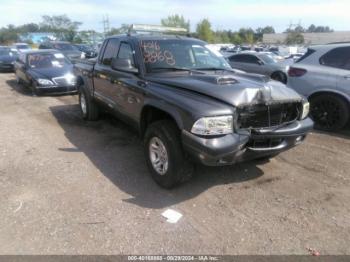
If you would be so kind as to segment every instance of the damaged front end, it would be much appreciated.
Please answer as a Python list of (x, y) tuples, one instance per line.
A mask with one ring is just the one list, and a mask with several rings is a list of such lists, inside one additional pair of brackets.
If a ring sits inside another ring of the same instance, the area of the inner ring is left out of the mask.
[(233, 133), (220, 136), (209, 137), (198, 136), (184, 130), (182, 134), (184, 147), (191, 155), (205, 165), (215, 166), (220, 165), (228, 165), (243, 161), (274, 156), (299, 144), (304, 140), (307, 134), (313, 127), (313, 123), (311, 119), (307, 117), (308, 111), (308, 102), (304, 100), (295, 92), (284, 87), (280, 89), (280, 83), (266, 82), (264, 86), (259, 89), (249, 89), (241, 90), (240, 97), (240, 102), (236, 99), (235, 113), (233, 119)]

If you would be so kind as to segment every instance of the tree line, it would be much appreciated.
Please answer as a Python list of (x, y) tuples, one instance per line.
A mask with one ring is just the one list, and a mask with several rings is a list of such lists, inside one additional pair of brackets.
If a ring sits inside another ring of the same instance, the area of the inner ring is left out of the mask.
[[(20, 41), (20, 36), (24, 36), (29, 33), (36, 32), (49, 32), (55, 35), (57, 39), (71, 42), (80, 43), (94, 36), (102, 34), (92, 30), (87, 30), (83, 31), (78, 28), (83, 24), (77, 21), (73, 21), (66, 15), (51, 16), (45, 15), (40, 23), (30, 23), (19, 26), (10, 25), (0, 28), (0, 44), (8, 44)], [(161, 25), (165, 26), (186, 28), (190, 33), (191, 36), (201, 39), (210, 43), (217, 43), (248, 44), (253, 44), (258, 42), (262, 42), (264, 34), (275, 34), (275, 29), (271, 26), (260, 27), (255, 29), (249, 28), (242, 28), (236, 31), (230, 30), (214, 30), (210, 21), (206, 18), (201, 20), (196, 26), (194, 32), (190, 32), (190, 21), (185, 19), (182, 15), (174, 14), (160, 20)], [(289, 28), (284, 31), (287, 35), (285, 42), (287, 44), (300, 44), (304, 43), (304, 39), (302, 33), (311, 32), (333, 32), (333, 30), (327, 26), (317, 26), (312, 24), (307, 29), (299, 25), (294, 28)], [(117, 34), (127, 31), (129, 24), (123, 24), (117, 28), (111, 28), (110, 32), (105, 32), (105, 36)]]

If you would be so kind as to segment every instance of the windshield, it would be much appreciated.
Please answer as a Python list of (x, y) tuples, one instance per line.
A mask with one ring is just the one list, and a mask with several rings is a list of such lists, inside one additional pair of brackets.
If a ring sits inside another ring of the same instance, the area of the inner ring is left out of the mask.
[(6, 56), (11, 54), (11, 50), (6, 48), (2, 49), (0, 49), (0, 56)]
[(272, 57), (266, 54), (259, 54), (259, 57), (264, 63), (269, 64), (275, 64), (276, 62)]
[(15, 50), (8, 48), (0, 48), (0, 56), (11, 56), (16, 57), (18, 56), (18, 52)]
[(156, 69), (168, 69), (181, 68), (197, 70), (203, 69), (232, 69), (221, 55), (216, 54), (205, 46), (200, 44), (188, 41), (180, 40), (143, 40), (139, 42), (142, 51), (143, 57), (147, 72), (153, 72), (158, 70)]
[(59, 43), (55, 43), (54, 45), (53, 43), (53, 48), (58, 50), (69, 51), (74, 51), (78, 50), (77, 47), (74, 46), (69, 44), (61, 43), (57, 44)]
[(54, 53), (56, 54), (32, 54), (28, 55), (28, 65), (32, 68), (61, 68), (71, 64), (69, 61), (63, 54), (59, 53)]

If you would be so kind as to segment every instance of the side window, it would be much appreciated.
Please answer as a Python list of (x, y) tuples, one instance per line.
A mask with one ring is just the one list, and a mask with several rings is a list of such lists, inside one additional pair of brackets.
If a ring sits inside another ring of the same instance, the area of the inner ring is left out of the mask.
[(232, 55), (229, 59), (230, 62), (243, 62), (244, 58), (244, 56), (240, 55), (234, 55), (233, 57)]
[(119, 51), (117, 57), (123, 59), (130, 59), (132, 65), (135, 66), (133, 52), (131, 47), (130, 44), (126, 43), (121, 43)]
[(321, 65), (343, 69), (345, 69), (350, 70), (350, 47), (340, 47), (332, 50), (326, 53), (326, 54), (321, 57), (319, 61)]
[(259, 59), (256, 57), (252, 55), (247, 55), (245, 59), (246, 61), (246, 63), (257, 64), (259, 64)]
[(116, 57), (117, 55), (119, 41), (116, 39), (110, 39), (107, 44), (103, 55), (102, 64), (109, 66), (111, 65), (112, 59)]

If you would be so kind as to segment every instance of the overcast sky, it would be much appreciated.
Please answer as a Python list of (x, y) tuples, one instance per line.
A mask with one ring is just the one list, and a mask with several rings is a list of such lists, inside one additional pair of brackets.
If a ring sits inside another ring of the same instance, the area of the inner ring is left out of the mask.
[(72, 19), (83, 23), (80, 29), (94, 29), (98, 31), (103, 31), (102, 20), (103, 15), (109, 15), (110, 27), (118, 27), (123, 23), (139, 23), (160, 24), (160, 19), (172, 14), (181, 14), (192, 23), (190, 28), (194, 29), (197, 22), (204, 18), (209, 18), (214, 29), (229, 29), (236, 30), (242, 27), (250, 27), (255, 28), (271, 24), (279, 32), (285, 30), (291, 22), (296, 23), (300, 22), (305, 27), (312, 23), (318, 25), (327, 25), (336, 30), (350, 30), (350, 0), (239, 0), (132, 0), (58, 0), (54, 1), (46, 0), (0, 0), (0, 27), (10, 24), (18, 25), (33, 22), (37, 23), (41, 20), (41, 16), (46, 14), (51, 15), (67, 14)]

